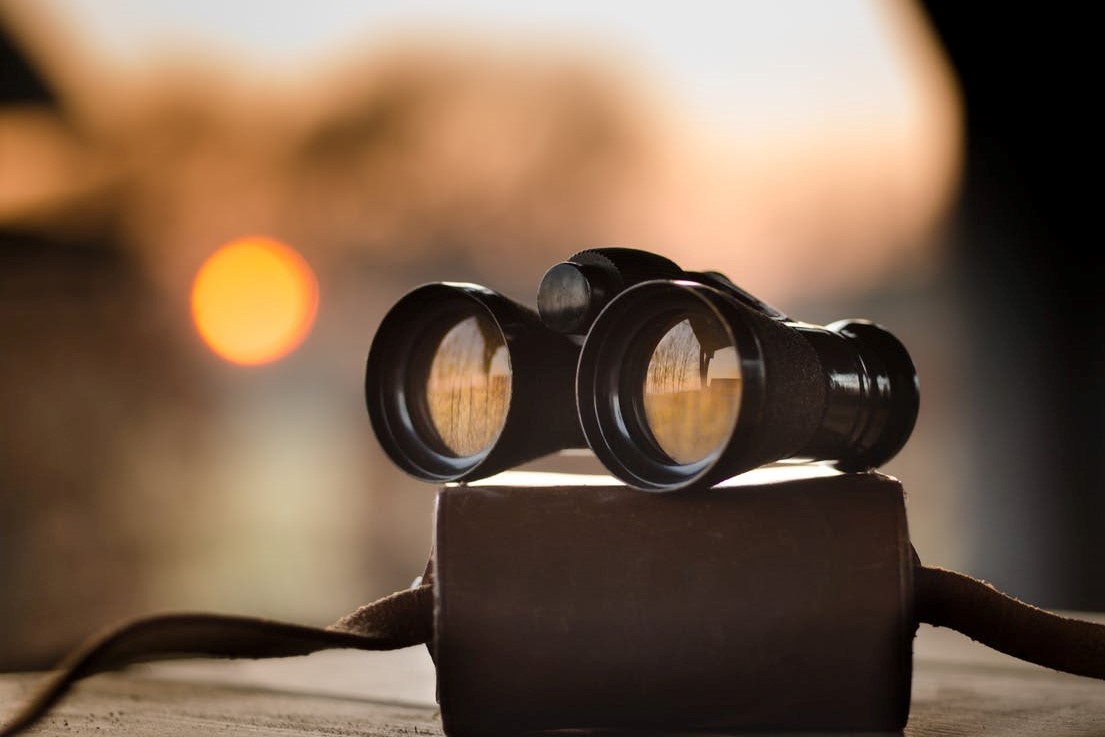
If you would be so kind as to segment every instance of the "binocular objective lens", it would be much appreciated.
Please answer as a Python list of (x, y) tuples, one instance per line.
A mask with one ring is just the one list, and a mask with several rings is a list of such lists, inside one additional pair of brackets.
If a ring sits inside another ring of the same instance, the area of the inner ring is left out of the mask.
[(384, 451), (402, 470), (421, 480), (436, 483), (462, 482), (487, 477), (558, 450), (587, 447), (578, 421), (573, 380), (581, 346), (573, 340), (546, 327), (535, 310), (475, 283), (432, 282), (409, 291), (384, 316), (372, 341), (365, 368), (365, 400), (372, 427)]
[(737, 351), (726, 330), (708, 314), (679, 315), (652, 348), (644, 378), (642, 403), (647, 427), (659, 448), (678, 464), (697, 463), (721, 448), (731, 435), (739, 413), (742, 384)]
[(425, 409), (433, 432), (449, 452), (459, 457), (472, 456), (489, 448), (497, 439), (503, 428), (510, 403), (512, 368), (504, 337), (499, 328), (484, 316), (472, 315), (453, 324), (434, 346), (425, 380)]

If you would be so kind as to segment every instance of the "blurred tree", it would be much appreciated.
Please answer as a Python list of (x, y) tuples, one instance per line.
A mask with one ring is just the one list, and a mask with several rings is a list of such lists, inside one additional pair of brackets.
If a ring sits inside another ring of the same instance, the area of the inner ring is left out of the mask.
[[(111, 218), (97, 214), (104, 201), (82, 202), (85, 190), (52, 190), (49, 197), (4, 212), (0, 225), (0, 442), (0, 611), (0, 670), (47, 667), (92, 631), (130, 615), (145, 606), (143, 575), (153, 549), (172, 520), (149, 513), (164, 502), (155, 488), (136, 495), (144, 470), (132, 451), (140, 439), (162, 438), (186, 456), (191, 427), (204, 404), (171, 326), (173, 319), (155, 295), (136, 258), (122, 247)], [(21, 134), (45, 128), (55, 143), (72, 134), (73, 122), (67, 118), (64, 102), (6, 26), (0, 16), (0, 124), (13, 119)], [(10, 149), (27, 139), (0, 142), (0, 167)]]

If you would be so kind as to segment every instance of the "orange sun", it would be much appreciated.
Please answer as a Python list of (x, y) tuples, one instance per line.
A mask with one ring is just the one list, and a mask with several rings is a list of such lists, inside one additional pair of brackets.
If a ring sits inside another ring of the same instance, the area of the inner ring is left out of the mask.
[(310, 331), (317, 311), (318, 289), (314, 273), (305, 260), (293, 249), (273, 239), (262, 237), (247, 237), (232, 241), (221, 247), (202, 264), (196, 275), (191, 292), (191, 311), (197, 331), (212, 351), (228, 361), (242, 365), (256, 365), (278, 360), (297, 348)]

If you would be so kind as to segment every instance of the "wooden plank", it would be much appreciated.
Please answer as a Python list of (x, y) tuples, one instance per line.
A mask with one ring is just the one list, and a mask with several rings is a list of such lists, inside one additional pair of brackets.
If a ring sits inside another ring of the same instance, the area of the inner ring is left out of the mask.
[[(28, 734), (55, 737), (108, 734), (153, 737), (192, 737), (199, 735), (226, 737), (269, 735), (368, 735), (386, 737), (441, 734), (435, 708), (252, 687), (207, 684), (148, 677), (140, 672), (96, 676), (83, 682)], [(6, 712), (25, 699), (37, 678), (11, 675), (0, 678), (0, 699)]]

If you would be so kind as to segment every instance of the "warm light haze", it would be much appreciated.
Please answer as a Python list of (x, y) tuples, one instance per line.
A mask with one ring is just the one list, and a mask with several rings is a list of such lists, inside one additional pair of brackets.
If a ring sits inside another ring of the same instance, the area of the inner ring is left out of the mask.
[(317, 284), (309, 265), (292, 249), (274, 240), (258, 237), (238, 239), (222, 247), (204, 262), (197, 274), (192, 291), (192, 315), (199, 334), (212, 351), (226, 360), (243, 365), (263, 364), (282, 358), (296, 348), (306, 336), (314, 320), (318, 298)]

